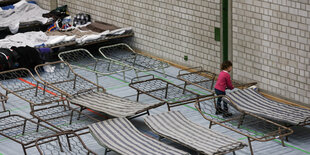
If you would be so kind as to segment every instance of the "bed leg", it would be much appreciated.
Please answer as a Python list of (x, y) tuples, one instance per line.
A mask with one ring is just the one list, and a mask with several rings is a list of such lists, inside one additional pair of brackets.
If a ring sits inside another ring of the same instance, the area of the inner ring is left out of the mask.
[(183, 95), (185, 93), (186, 85), (187, 87), (187, 82), (185, 82), (183, 90)]
[(168, 111), (170, 111), (170, 107), (168, 103), (167, 102)]
[(95, 73), (96, 77), (96, 82), (98, 86), (99, 84), (99, 78), (97, 73)]
[(40, 119), (38, 119), (38, 122), (36, 132), (38, 132), (39, 131)]
[(25, 133), (25, 131), (27, 120), (25, 119), (23, 127), (22, 135), (26, 134)]
[(288, 138), (288, 136), (285, 137), (285, 138), (287, 142), (289, 141)]
[[(285, 147), (284, 138), (283, 136), (280, 136), (281, 142), (283, 147)], [(281, 135), (282, 131), (281, 133), (281, 128), (279, 127), (278, 131), (279, 129), (279, 135)]]
[(240, 118), (238, 125), (238, 128), (241, 128), (239, 127), (243, 124), (244, 116), (245, 118), (245, 113), (244, 112)]
[(281, 142), (283, 147), (285, 147), (285, 145), (283, 137), (281, 137)]
[(107, 154), (110, 150), (109, 151), (106, 147), (105, 150), (104, 155), (108, 155)]
[(23, 150), (24, 154), (25, 155), (27, 155), (26, 149), (24, 145), (22, 145)]
[(251, 154), (252, 155), (254, 155), (253, 149), (251, 143), (251, 139), (248, 137), (247, 136), (248, 141)]
[(233, 151), (233, 155), (236, 155), (235, 151)]
[(147, 110), (147, 115), (150, 115), (149, 110)]
[(213, 124), (211, 120), (209, 124), (209, 128), (210, 130)]
[(139, 101), (139, 97), (140, 93), (141, 92), (137, 91), (137, 96), (136, 101), (138, 102)]
[[(8, 91), (6, 91), (5, 96), (9, 97), (8, 96)], [(4, 102), (7, 103), (7, 100)]]
[(168, 82), (166, 86), (165, 99), (166, 99), (168, 94), (168, 90), (169, 84)]
[(77, 120), (79, 120), (81, 115), (82, 110), (83, 112), (83, 107), (81, 106)]
[[(3, 111), (6, 111), (5, 105), (5, 101), (2, 101), (2, 105)], [(2, 100), (4, 97), (1, 97)]]

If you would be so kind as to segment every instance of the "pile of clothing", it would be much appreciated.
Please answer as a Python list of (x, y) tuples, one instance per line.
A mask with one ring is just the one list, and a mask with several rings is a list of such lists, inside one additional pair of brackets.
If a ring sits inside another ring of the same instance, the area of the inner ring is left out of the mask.
[(0, 27), (8, 27), (12, 34), (14, 34), (18, 32), (20, 24), (22, 23), (39, 22), (42, 24), (46, 24), (49, 20), (49, 19), (42, 16), (44, 14), (48, 12), (48, 11), (41, 8), (33, 2), (28, 2), (25, 0), (21, 0), (21, 1), (12, 5), (6, 6), (1, 8), (0, 11)]
[(13, 47), (9, 49), (7, 48), (0, 48), (0, 71), (3, 71), (18, 68), (27, 68), (31, 70), (32, 70), (36, 65), (44, 63), (40, 56), (38, 51), (34, 48), (27, 46), (25, 47)]

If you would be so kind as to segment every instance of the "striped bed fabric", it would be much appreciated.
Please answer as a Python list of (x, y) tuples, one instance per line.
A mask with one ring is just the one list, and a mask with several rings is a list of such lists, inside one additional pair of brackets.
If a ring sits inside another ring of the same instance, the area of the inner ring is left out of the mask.
[(194, 123), (190, 121), (186, 118), (178, 111), (170, 111), (157, 115), (153, 115), (149, 116), (145, 119), (145, 123), (152, 129), (152, 131), (161, 136), (169, 139), (175, 142), (183, 145), (198, 152), (198, 153), (211, 155), (218, 154), (224, 154), (238, 150), (243, 148), (247, 144), (245, 144), (225, 135), (216, 132), (207, 128)]
[(146, 111), (153, 108), (163, 105), (163, 103), (147, 104), (142, 103), (133, 101), (116, 96), (106, 93), (91, 91), (88, 92), (74, 95), (67, 100), (71, 102), (72, 103), (77, 104), (82, 106), (108, 114), (115, 117), (128, 117), (133, 116)]
[(91, 133), (98, 143), (104, 147), (111, 150), (123, 155), (188, 155), (188, 153), (175, 148), (143, 134), (135, 128), (129, 120), (125, 118), (116, 118), (110, 119), (105, 121), (96, 123), (89, 126)]
[(310, 110), (299, 107), (286, 104), (274, 101), (266, 98), (253, 89), (251, 88), (250, 88), (242, 90), (238, 90), (228, 94), (224, 97), (224, 101), (228, 103), (230, 103), (229, 98), (233, 102), (232, 105), (234, 105), (239, 109), (243, 111), (249, 112), (265, 118), (278, 121), (287, 123), (293, 125), (301, 125), (310, 118)]

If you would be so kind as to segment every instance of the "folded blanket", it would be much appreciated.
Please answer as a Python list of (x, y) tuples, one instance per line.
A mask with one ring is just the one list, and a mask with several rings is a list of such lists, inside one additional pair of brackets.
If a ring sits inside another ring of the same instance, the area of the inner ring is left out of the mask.
[(86, 31), (88, 31), (89, 30), (100, 33), (105, 31), (108, 30), (112, 31), (113, 30), (119, 29), (119, 27), (115, 26), (115, 25), (102, 22), (96, 21), (94, 22), (93, 22), (90, 24), (86, 26), (78, 28), (81, 30)]
[(41, 24), (45, 24), (48, 20), (48, 18), (46, 18), (42, 17), (42, 14), (49, 12), (46, 10), (41, 9), (38, 5), (30, 3), (28, 3), (24, 0), (23, 0), (15, 4), (14, 5), (14, 9), (6, 10), (0, 10), (0, 27), (9, 27), (10, 31), (14, 34), (18, 32), (19, 27), (20, 23), (32, 22), (37, 21), (43, 23)]

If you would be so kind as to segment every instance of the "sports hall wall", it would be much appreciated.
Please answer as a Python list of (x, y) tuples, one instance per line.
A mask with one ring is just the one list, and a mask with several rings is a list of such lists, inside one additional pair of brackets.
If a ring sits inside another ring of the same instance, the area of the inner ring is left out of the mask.
[[(233, 77), (235, 80), (239, 80), (247, 82), (257, 81), (261, 90), (291, 100), (310, 105), (310, 35), (310, 0), (232, 0), (232, 58), (234, 66)], [(207, 70), (218, 73), (221, 60), (221, 42), (215, 41), (214, 27), (221, 27), (221, 0), (195, 0), (191, 1), (185, 0), (73, 0), (58, 0), (58, 6), (67, 4), (71, 14), (82, 12), (90, 13), (94, 20), (104, 21), (122, 27), (130, 26), (134, 28), (135, 35), (133, 41), (133, 45), (137, 48), (143, 51), (179, 64), (187, 66), (202, 66)], [(56, 4), (57, 0), (37, 0), (40, 6), (46, 9), (51, 9)], [(188, 55), (188, 61), (184, 61), (184, 55)]]

